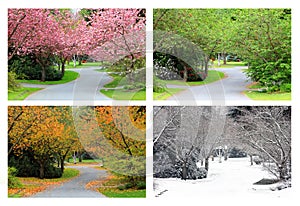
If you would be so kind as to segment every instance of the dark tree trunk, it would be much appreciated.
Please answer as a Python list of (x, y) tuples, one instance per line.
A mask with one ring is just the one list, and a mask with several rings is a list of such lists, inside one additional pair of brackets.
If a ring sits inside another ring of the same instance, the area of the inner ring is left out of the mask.
[(207, 172), (209, 169), (209, 158), (207, 158), (209, 157), (205, 158), (205, 168)]
[(39, 171), (39, 177), (40, 179), (44, 179), (45, 173), (45, 162), (43, 161), (39, 163), (40, 168)]
[(82, 59), (80, 55), (78, 57), (78, 63), (79, 61), (78, 65), (82, 65)]
[(43, 64), (41, 74), (41, 80), (43, 83), (46, 79), (46, 68)]
[(80, 152), (78, 152), (78, 156), (79, 162), (82, 162), (82, 153)]
[(184, 162), (182, 168), (182, 179), (185, 180), (187, 179), (187, 171), (186, 162)]
[(66, 59), (64, 59), (65, 60), (62, 60), (61, 64), (61, 68), (62, 78), (64, 76), (65, 72), (65, 67)]
[(229, 150), (225, 149), (224, 154), (224, 161), (227, 161), (228, 159), (228, 151)]
[(226, 55), (223, 51), (222, 56), (223, 54), (223, 64), (227, 64)]
[(252, 167), (253, 163), (253, 157), (250, 153), (249, 157), (250, 155), (250, 164)]

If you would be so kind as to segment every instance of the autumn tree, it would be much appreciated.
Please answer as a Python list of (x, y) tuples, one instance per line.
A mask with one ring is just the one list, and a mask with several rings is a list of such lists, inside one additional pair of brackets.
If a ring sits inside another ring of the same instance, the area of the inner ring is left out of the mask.
[(27, 106), (17, 107), (12, 106), (8, 108), (8, 144), (9, 148), (8, 155), (11, 159), (15, 158), (20, 160), (28, 158), (32, 160), (35, 163), (31, 166), (34, 171), (34, 165), (37, 164), (40, 178), (51, 175), (46, 175), (46, 169), (53, 168), (53, 163), (56, 161), (60, 162), (60, 173), (51, 174), (56, 176), (61, 175), (64, 169), (64, 161), (69, 152), (77, 148), (78, 146), (78, 140), (72, 120), (70, 108), (66, 107)]
[(145, 156), (146, 152), (145, 135), (145, 107), (135, 106), (137, 107), (110, 107), (79, 107), (73, 108), (73, 111), (76, 129), (80, 139), (85, 149), (93, 156), (104, 160), (104, 166), (110, 170), (118, 173), (122, 175), (127, 176), (129, 180), (135, 183), (135, 180), (145, 177)]

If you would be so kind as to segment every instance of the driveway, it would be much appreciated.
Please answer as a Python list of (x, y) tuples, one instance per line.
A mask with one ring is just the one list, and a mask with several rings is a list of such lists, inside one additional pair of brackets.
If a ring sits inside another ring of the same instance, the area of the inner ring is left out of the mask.
[(72, 168), (78, 169), (80, 171), (80, 175), (77, 177), (68, 182), (64, 183), (61, 185), (57, 187), (48, 189), (42, 192), (36, 194), (30, 197), (46, 197), (44, 198), (53, 197), (77, 197), (79, 198), (84, 197), (89, 197), (102, 198), (106, 197), (102, 194), (96, 191), (86, 189), (86, 185), (90, 182), (94, 180), (98, 180), (102, 178), (106, 178), (107, 174), (105, 170), (99, 170), (92, 167), (84, 166), (73, 166)]
[(185, 86), (171, 85), (167, 85), (168, 88), (184, 88), (185, 90), (174, 95), (167, 100), (185, 101), (189, 101), (193, 100), (197, 101), (201, 100), (205, 101), (209, 101), (213, 103), (220, 103), (230, 101), (252, 101), (247, 97), (242, 92), (246, 90), (246, 86), (251, 82), (242, 71), (246, 67), (236, 67), (232, 68), (217, 69), (217, 71), (225, 72), (226, 78), (216, 82), (205, 85), (197, 86)]
[(109, 76), (106, 72), (99, 72), (95, 70), (100, 68), (98, 67), (88, 67), (90, 68), (76, 69), (71, 69), (69, 70), (77, 72), (81, 75), (79, 78), (71, 82), (63, 84), (55, 85), (29, 85), (27, 84), (23, 86), (30, 87), (39, 87), (44, 89), (30, 95), (24, 100), (91, 100), (112, 100), (101, 93), (100, 94), (100, 90), (104, 85), (113, 80), (113, 78)]

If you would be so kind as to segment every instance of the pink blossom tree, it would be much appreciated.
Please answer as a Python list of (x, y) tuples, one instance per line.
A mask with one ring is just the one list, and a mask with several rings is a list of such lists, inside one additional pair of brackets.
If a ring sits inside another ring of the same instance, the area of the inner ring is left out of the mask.
[(88, 54), (98, 59), (105, 58), (116, 59), (127, 56), (131, 58), (132, 62), (129, 68), (132, 70), (136, 56), (145, 56), (145, 17), (139, 16), (140, 9), (97, 9), (88, 17), (86, 17), (87, 21), (74, 14), (67, 10), (51, 9), (8, 9), (8, 61), (15, 55), (26, 55), (33, 54), (42, 68), (41, 81), (45, 81), (46, 77), (46, 68), (51, 64), (50, 57), (57, 56), (62, 66), (62, 74), (64, 74), (64, 67), (66, 60), (71, 58), (74, 54), (79, 55)]

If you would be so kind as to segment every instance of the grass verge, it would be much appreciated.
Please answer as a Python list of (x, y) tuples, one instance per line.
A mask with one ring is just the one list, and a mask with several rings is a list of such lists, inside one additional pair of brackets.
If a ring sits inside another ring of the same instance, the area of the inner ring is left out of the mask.
[(291, 92), (277, 92), (269, 93), (265, 92), (265, 90), (266, 88), (262, 86), (258, 83), (256, 82), (254, 82), (246, 87), (251, 90), (249, 91), (244, 91), (244, 94), (248, 97), (253, 100), (276, 100), (280, 101), (282, 100), (284, 101), (291, 100)]
[(25, 99), (31, 94), (42, 89), (43, 88), (32, 88), (26, 87), (22, 87), (20, 88), (16, 91), (9, 91), (8, 94), (8, 100), (23, 100)]
[(79, 77), (79, 73), (72, 71), (65, 71), (64, 77), (60, 80), (56, 81), (48, 81), (42, 82), (39, 80), (16, 80), (20, 83), (39, 84), (44, 85), (48, 85), (63, 84), (74, 80), (78, 78)]
[(99, 189), (99, 191), (103, 194), (108, 197), (115, 198), (145, 198), (146, 196), (146, 190), (122, 190), (107, 188), (103, 189)]
[(253, 100), (277, 100), (279, 101), (284, 100), (291, 100), (291, 93), (269, 93), (257, 91), (246, 91), (244, 92), (246, 96)]
[(209, 69), (207, 78), (203, 81), (199, 81), (187, 82), (180, 80), (161, 80), (165, 83), (168, 84), (179, 85), (192, 86), (196, 86), (208, 84), (216, 81), (220, 80), (225, 77), (225, 74), (222, 72), (214, 70), (210, 70)]
[(146, 91), (145, 89), (139, 90), (134, 90), (116, 89), (102, 89), (99, 91), (108, 97), (111, 98), (115, 100), (145, 100), (146, 98)]
[(31, 177), (22, 178), (18, 178), (22, 184), (22, 188), (12, 188), (8, 189), (8, 197), (14, 197), (12, 198), (21, 197), (28, 197), (33, 195), (38, 192), (40, 192), (46, 189), (51, 186), (56, 185), (58, 185), (71, 179), (79, 175), (79, 170), (78, 170), (71, 168), (66, 168), (61, 178), (46, 179), (42, 179)]
[(88, 67), (98, 67), (104, 64), (100, 62), (90, 62), (82, 63), (80, 66), (78, 60), (76, 63), (76, 67), (74, 67), (73, 61), (70, 61), (69, 65), (67, 64), (65, 65), (65, 69), (78, 69)]
[(124, 177), (112, 174), (110, 174), (110, 176), (103, 182), (102, 182), (100, 187), (98, 187), (98, 191), (105, 195), (105, 196), (113, 198), (145, 198), (146, 196), (146, 191), (145, 187), (139, 189), (135, 187), (127, 188), (126, 185), (129, 185), (124, 178)]
[(156, 100), (165, 100), (172, 96), (173, 95), (184, 90), (185, 89), (179, 88), (166, 88), (166, 91), (162, 93), (153, 92), (153, 99)]
[(240, 66), (247, 66), (247, 63), (245, 62), (226, 62), (226, 64), (223, 64), (223, 60), (222, 59), (220, 63), (222, 64), (219, 66), (218, 65), (218, 61), (216, 61), (218, 60), (214, 61), (214, 68), (230, 68)]

